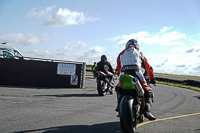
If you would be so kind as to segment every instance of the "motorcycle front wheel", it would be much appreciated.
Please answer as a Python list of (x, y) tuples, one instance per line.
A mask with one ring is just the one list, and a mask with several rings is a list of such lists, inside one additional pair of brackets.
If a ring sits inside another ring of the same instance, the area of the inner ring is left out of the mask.
[(129, 95), (125, 95), (122, 99), (120, 105), (119, 115), (120, 117), (120, 122), (121, 128), (124, 133), (135, 133), (137, 124), (136, 114), (134, 113), (133, 112), (133, 105), (134, 99), (133, 97)]
[(105, 96), (106, 92), (105, 89), (105, 85), (104, 81), (100, 80), (97, 82), (97, 90), (99, 95), (101, 96)]

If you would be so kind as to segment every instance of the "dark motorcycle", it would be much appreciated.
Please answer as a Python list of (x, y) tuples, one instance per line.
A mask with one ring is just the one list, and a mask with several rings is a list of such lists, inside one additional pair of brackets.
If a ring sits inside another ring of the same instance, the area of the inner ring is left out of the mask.
[(138, 121), (142, 119), (143, 121), (143, 111), (145, 103), (144, 102), (144, 92), (140, 83), (137, 77), (134, 77), (130, 75), (121, 75), (120, 78), (120, 82), (124, 91), (123, 97), (121, 101), (119, 110), (120, 124), (121, 128), (124, 133), (134, 133), (136, 130), (136, 128)]
[(109, 85), (109, 80), (107, 76), (104, 72), (100, 71), (96, 71), (96, 75), (95, 75), (97, 78), (97, 90), (99, 95), (101, 96), (105, 96), (108, 91), (110, 94), (113, 94), (114, 92), (112, 87), (109, 87), (108, 83)]

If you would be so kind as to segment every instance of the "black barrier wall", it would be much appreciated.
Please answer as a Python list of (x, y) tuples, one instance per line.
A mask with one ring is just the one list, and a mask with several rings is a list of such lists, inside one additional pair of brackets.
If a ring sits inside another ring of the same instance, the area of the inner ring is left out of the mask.
[(163, 77), (165, 78), (160, 77), (156, 77), (157, 82), (158, 81), (172, 83), (176, 83), (190, 86), (199, 87), (200, 89), (200, 81), (199, 80), (185, 79), (178, 79), (180, 80), (176, 79), (170, 79), (170, 76), (169, 78)]
[[(23, 86), (44, 87), (48, 87), (69, 88), (80, 88), (81, 70), (82, 64), (72, 64), (72, 66), (75, 66), (75, 71), (73, 77), (70, 75), (66, 75), (70, 73), (71, 72), (65, 72), (67, 71), (65, 67), (66, 65), (70, 65), (69, 63), (55, 62), (42, 61), (28, 60), (24, 60), (10, 59), (0, 58), (0, 85), (10, 85)], [(58, 66), (62, 66), (59, 71), (58, 73)]]

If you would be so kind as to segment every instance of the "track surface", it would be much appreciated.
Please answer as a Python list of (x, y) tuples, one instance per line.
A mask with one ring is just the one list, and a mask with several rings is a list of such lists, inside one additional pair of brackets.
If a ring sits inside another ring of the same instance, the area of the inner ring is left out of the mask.
[[(116, 117), (117, 113), (114, 111), (117, 102), (116, 97), (116, 93), (112, 95), (109, 94), (103, 97), (98, 96), (95, 81), (91, 75), (87, 74), (86, 87), (85, 89), (78, 89), (34, 88), (6, 87), (0, 86), (0, 133), (121, 133), (119, 118)], [(152, 113), (157, 117), (157, 121), (150, 122), (146, 118), (144, 123), (138, 124), (137, 133), (200, 133), (200, 93), (188, 90), (158, 84), (157, 87), (153, 86), (153, 90), (155, 95), (153, 104)]]

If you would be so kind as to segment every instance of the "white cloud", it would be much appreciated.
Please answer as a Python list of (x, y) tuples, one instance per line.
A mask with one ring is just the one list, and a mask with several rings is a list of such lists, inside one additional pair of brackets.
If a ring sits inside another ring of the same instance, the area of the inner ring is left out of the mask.
[[(88, 64), (93, 64), (94, 61), (98, 62), (105, 49), (104, 47), (97, 46), (91, 47), (91, 45), (85, 43), (80, 41), (78, 41), (74, 42), (68, 43), (57, 49), (57, 51), (53, 51), (38, 49), (34, 49), (27, 51), (24, 52), (24, 55), (27, 55), (27, 57), (41, 58), (46, 59), (59, 60), (72, 61), (85, 62)], [(110, 60), (112, 59), (110, 58), (109, 58)]]
[(39, 18), (40, 17), (46, 14), (47, 14), (52, 11), (52, 9), (56, 7), (57, 6), (50, 6), (52, 7), (47, 7), (44, 9), (38, 12), (35, 12), (36, 8), (34, 8), (29, 12), (27, 13), (26, 17), (30, 18), (35, 17)]
[(171, 55), (172, 54), (181, 54), (185, 52), (185, 48), (183, 47), (176, 47), (170, 50)]
[(48, 35), (44, 34), (40, 36), (36, 36), (35, 34), (31, 33), (27, 33), (25, 34), (21, 33), (18, 33), (14, 34), (9, 34), (0, 36), (0, 39), (5, 42), (14, 43), (16, 43), (22, 45), (37, 45), (43, 42), (49, 41), (50, 39), (50, 37)]
[(51, 52), (46, 50), (45, 51), (41, 51), (36, 49), (31, 49), (33, 50), (26, 51), (24, 54), (29, 56), (24, 56), (27, 57), (34, 58), (49, 59), (54, 59), (52, 58), (56, 59), (53, 57), (55, 57), (54, 53)]
[(159, 31), (162, 33), (167, 31), (173, 28), (172, 27), (172, 26), (168, 28), (166, 25), (165, 27), (164, 27)]
[(187, 46), (181, 47), (177, 47), (172, 49), (168, 54), (156, 55), (150, 55), (146, 57), (149, 57), (149, 60), (148, 60), (150, 64), (154, 69), (155, 72), (164, 73), (180, 74), (185, 75), (193, 75), (200, 76), (200, 72), (198, 68), (199, 68), (200, 64), (200, 46), (198, 45), (191, 47), (185, 47)]
[(97, 46), (96, 46), (89, 48), (90, 46), (85, 43), (80, 41), (75, 41), (77, 42), (73, 42), (65, 44), (64, 46), (58, 49), (56, 54), (57, 55), (53, 56), (59, 59), (67, 60), (72, 61), (76, 61), (87, 62), (87, 64), (93, 64), (94, 61), (96, 61), (100, 59), (100, 56), (103, 52), (105, 48)]
[[(159, 43), (163, 45), (176, 44), (177, 42), (177, 45), (183, 45), (178, 41), (181, 39), (187, 39), (186, 35), (184, 34), (180, 34), (175, 31), (167, 33), (162, 34), (162, 35), (159, 40)], [(176, 42), (173, 42), (174, 41)]]
[(96, 46), (89, 49), (89, 50), (80, 55), (79, 56), (77, 59), (77, 60), (81, 60), (82, 61), (87, 62), (87, 64), (93, 64), (93, 62), (98, 62), (99, 61), (102, 54), (104, 50), (104, 48), (102, 47)]
[(66, 44), (62, 47), (57, 50), (57, 55), (62, 55), (66, 56), (67, 55), (71, 55), (73, 52), (73, 54), (78, 51), (82, 51), (84, 48), (86, 44), (85, 43), (80, 41), (75, 41), (77, 42), (68, 43)]
[(167, 27), (163, 27), (163, 29), (161, 29), (161, 32), (163, 32), (167, 31)]
[(118, 42), (117, 46), (122, 47), (120, 46), (125, 46), (125, 45), (129, 39), (134, 39), (138, 40), (140, 44), (146, 44), (150, 45), (154, 44), (163, 45), (184, 45), (186, 44), (182, 41), (188, 38), (186, 36), (185, 34), (178, 33), (177, 31), (167, 32), (166, 31), (172, 28), (170, 27), (171, 28), (164, 27), (164, 28), (160, 30), (164, 32), (164, 33), (153, 34), (153, 33), (151, 34), (146, 31), (141, 31), (137, 33), (135, 33), (128, 35), (117, 36), (117, 37), (107, 39), (107, 40), (118, 41)]
[[(128, 35), (124, 35), (120, 37), (121, 36), (117, 36), (117, 37), (119, 41), (117, 45), (118, 46), (125, 46), (125, 45), (129, 39), (130, 39), (144, 40), (144, 38), (150, 35), (146, 32), (144, 31), (142, 31), (140, 32)], [(115, 41), (116, 39), (115, 40), (116, 37), (112, 40)]]
[(103, 48), (98, 46), (96, 46), (92, 48), (87, 52), (92, 53), (99, 53), (103, 51)]
[(185, 34), (181, 34), (175, 31), (172, 32), (164, 33), (160, 35), (159, 34), (157, 35), (151, 35), (145, 36), (139, 40), (138, 38), (138, 40), (142, 43), (152, 45), (152, 44), (167, 45), (186, 45), (182, 42), (180, 41), (183, 39), (187, 39), (186, 35)]
[(70, 44), (65, 44), (61, 49), (60, 47), (57, 51), (57, 54), (60, 55), (66, 56), (67, 55), (71, 53), (69, 53), (71, 50)]
[(200, 42), (193, 40), (190, 36), (189, 41), (199, 45), (200, 43)]
[(37, 53), (39, 51), (35, 49), (31, 49), (33, 50), (28, 51), (28, 53), (33, 54)]
[(159, 35), (153, 35), (155, 36), (143, 38), (140, 42), (146, 44), (152, 45), (153, 44), (158, 44), (160, 41), (160, 39)]
[(190, 42), (194, 42), (196, 40), (193, 40), (190, 36), (189, 40)]
[(195, 41), (195, 45), (196, 44), (200, 45), (200, 42)]
[(56, 14), (50, 15), (48, 17), (44, 23), (44, 26), (60, 26), (73, 25), (84, 24), (86, 22), (97, 20), (99, 19), (96, 16), (95, 18), (91, 17), (86, 17), (84, 13), (82, 12), (72, 11), (66, 8), (65, 9), (61, 8), (60, 8)]
[(115, 41), (121, 39), (121, 36), (117, 36), (113, 38), (107, 38), (108, 41)]
[(43, 52), (46, 54), (50, 54), (50, 52), (48, 51)]

